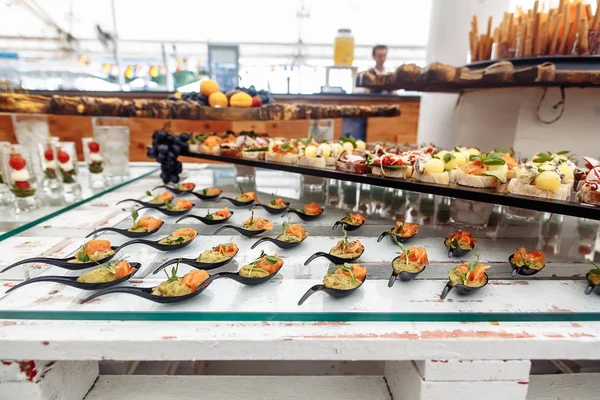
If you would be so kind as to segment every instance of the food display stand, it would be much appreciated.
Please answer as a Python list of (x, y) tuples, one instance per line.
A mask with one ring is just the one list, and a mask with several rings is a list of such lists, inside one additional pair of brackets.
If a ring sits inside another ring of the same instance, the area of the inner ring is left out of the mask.
[[(179, 228), (194, 228), (199, 236), (185, 249), (164, 252), (139, 244), (121, 250), (130, 262), (139, 262), (143, 266), (125, 286), (154, 287), (165, 278), (152, 272), (167, 259), (193, 257), (222, 242), (235, 242), (240, 251), (230, 263), (216, 271), (235, 272), (264, 252), (280, 254), (285, 264), (272, 280), (252, 287), (231, 280), (215, 280), (201, 295), (180, 304), (157, 304), (135, 296), (114, 293), (80, 305), (90, 293), (57, 283), (39, 282), (5, 293), (22, 280), (49, 275), (77, 276), (81, 273), (34, 262), (1, 273), (0, 300), (0, 393), (27, 394), (29, 399), (50, 398), (58, 392), (70, 399), (136, 398), (200, 396), (210, 398), (296, 398), (395, 399), (476, 398), (513, 399), (561, 397), (594, 398), (597, 388), (597, 374), (530, 375), (531, 360), (597, 360), (600, 312), (597, 294), (585, 295), (587, 266), (581, 253), (594, 250), (598, 216), (597, 210), (578, 205), (529, 200), (522, 207), (543, 210), (527, 221), (509, 219), (511, 203), (484, 192), (478, 200), (495, 205), (487, 226), (472, 230), (482, 262), (490, 265), (488, 285), (466, 297), (452, 290), (443, 301), (440, 297), (450, 270), (474, 255), (450, 259), (443, 239), (462, 225), (456, 224), (453, 199), (474, 200), (478, 197), (467, 190), (429, 186), (395, 180), (281, 165), (254, 164), (255, 169), (246, 164), (230, 165), (185, 164), (182, 179), (200, 188), (219, 187), (224, 191), (217, 201), (204, 201), (187, 194), (181, 196), (196, 204), (189, 214), (201, 216), (226, 206), (235, 213), (227, 223), (238, 226), (252, 215), (249, 207), (235, 207), (222, 197), (234, 197), (240, 190), (255, 191), (264, 204), (275, 193), (297, 208), (314, 201), (324, 208), (322, 216), (306, 222), (291, 214), (290, 221), (301, 223), (310, 234), (298, 247), (286, 250), (267, 242), (251, 248), (261, 236), (276, 236), (284, 219), (256, 207), (254, 216), (271, 219), (276, 228), (254, 238), (245, 237), (231, 230), (214, 234), (219, 225), (206, 225), (192, 219), (180, 221), (150, 208), (139, 212), (162, 219), (166, 224), (148, 240), (157, 240)], [(127, 198), (147, 200), (144, 192), (162, 184), (157, 172), (105, 193), (13, 236), (8, 232), (0, 247), (5, 256), (0, 267), (31, 256), (64, 257), (74, 254), (91, 231), (108, 225), (127, 229), (131, 224), (129, 205), (116, 203)], [(157, 376), (99, 375), (98, 365), (105, 360), (132, 361), (238, 360), (243, 361), (379, 361), (383, 367), (376, 376)], [(357, 262), (368, 269), (366, 281), (353, 295), (338, 299), (317, 292), (299, 307), (298, 300), (308, 288), (321, 282), (330, 264), (323, 258), (304, 265), (311, 253), (326, 251), (343, 237), (340, 229), (331, 227), (349, 212), (359, 212), (368, 219), (360, 229), (347, 233), (352, 240), (359, 239), (366, 249)], [(393, 260), (401, 251), (390, 238), (377, 241), (381, 233), (393, 227), (397, 219), (422, 225), (419, 233), (406, 244), (426, 248), (430, 264), (416, 279), (388, 286)], [(547, 250), (547, 266), (535, 276), (512, 276), (508, 258), (520, 246)], [(118, 246), (132, 239), (110, 232), (97, 236)], [(193, 268), (180, 264), (179, 276)], [(243, 164), (241, 159), (219, 160)]]

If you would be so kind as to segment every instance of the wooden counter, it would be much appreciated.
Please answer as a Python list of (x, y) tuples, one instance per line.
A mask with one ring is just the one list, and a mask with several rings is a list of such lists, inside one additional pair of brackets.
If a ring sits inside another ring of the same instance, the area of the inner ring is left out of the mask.
[[(277, 102), (288, 103), (306, 103), (362, 105), (399, 104), (401, 109), (401, 116), (394, 117), (369, 118), (367, 122), (367, 141), (405, 142), (416, 143), (420, 98), (415, 96), (371, 95), (280, 95), (275, 97)], [(309, 124), (309, 120), (279, 121), (217, 121), (171, 120), (171, 128), (172, 132), (215, 132), (251, 130), (267, 133), (271, 136), (290, 137), (302, 137), (307, 135)], [(48, 115), (50, 134), (63, 140), (76, 142), (81, 159), (81, 138), (92, 136), (91, 116)], [(131, 145), (130, 155), (131, 161), (147, 161), (144, 148), (151, 143), (151, 135), (153, 131), (163, 128), (168, 120), (161, 119), (138, 118), (129, 118)], [(129, 98), (138, 97), (150, 98), (155, 97), (165, 97), (165, 93), (147, 93), (59, 92), (63, 95), (86, 95)], [(0, 118), (0, 141), (8, 141), (17, 143), (10, 115), (4, 113)], [(334, 119), (334, 137), (341, 137), (342, 119)], [(31, 94), (53, 95), (58, 93), (50, 92), (32, 92)]]

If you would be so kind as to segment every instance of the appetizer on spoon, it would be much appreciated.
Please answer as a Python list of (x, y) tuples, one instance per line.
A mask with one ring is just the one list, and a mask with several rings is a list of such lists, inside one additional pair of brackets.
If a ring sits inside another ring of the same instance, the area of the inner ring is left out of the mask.
[(456, 257), (460, 257), (466, 254), (474, 248), (476, 243), (476, 239), (472, 237), (471, 232), (458, 230), (447, 237), (444, 241), (445, 246), (448, 250), (448, 258)]
[(343, 239), (339, 241), (335, 246), (331, 248), (329, 253), (319, 252), (315, 253), (306, 260), (304, 264), (306, 266), (315, 259), (319, 257), (327, 258), (329, 261), (335, 264), (343, 264), (347, 262), (351, 262), (356, 260), (364, 253), (364, 247), (360, 241), (361, 240), (349, 241), (348, 239), (346, 230), (342, 229), (344, 234)]
[(312, 287), (302, 296), (298, 303), (300, 307), (311, 295), (319, 291), (323, 291), (332, 297), (339, 298), (348, 296), (356, 291), (364, 282), (368, 270), (358, 264), (345, 263), (341, 266), (334, 266), (330, 267), (327, 274), (324, 278), (323, 283)]
[(220, 228), (212, 234), (214, 235), (226, 229), (232, 229), (245, 236), (249, 237), (257, 235), (263, 233), (267, 230), (273, 229), (273, 224), (269, 220), (262, 218), (258, 217), (254, 217), (254, 213), (252, 210), (251, 214), (251, 218), (245, 220), (241, 227), (239, 227), (232, 225), (226, 225)]
[(600, 267), (596, 263), (589, 259), (586, 259), (586, 262), (590, 264), (594, 267), (586, 274), (586, 280), (589, 282), (585, 290), (585, 294), (588, 295), (592, 293), (600, 294)]
[(332, 231), (336, 229), (338, 225), (342, 225), (342, 227), (348, 231), (353, 231), (359, 228), (365, 223), (366, 219), (363, 215), (354, 213), (347, 213), (343, 219), (336, 221), (332, 228)]
[(248, 206), (254, 203), (257, 199), (256, 192), (244, 192), (240, 186), (240, 194), (234, 198), (226, 197), (221, 198), (227, 200), (233, 204), (239, 207)]
[[(166, 215), (171, 216), (176, 216), (183, 215), (189, 212), (195, 205), (188, 200), (182, 199), (178, 199), (173, 206), (169, 203), (165, 203), (166, 208), (156, 208), (154, 209)], [(139, 210), (147, 208), (153, 208), (144, 206), (137, 209)]]
[(282, 223), (283, 232), (279, 234), (276, 238), (266, 237), (260, 239), (252, 245), (251, 249), (253, 249), (262, 243), (267, 241), (275, 244), (279, 247), (285, 249), (290, 249), (295, 247), (302, 243), (307, 236), (308, 236), (308, 232), (299, 224), (290, 224), (287, 222)]
[(273, 194), (271, 200), (268, 204), (261, 204), (259, 203), (254, 205), (253, 208), (260, 207), (264, 208), (268, 212), (271, 214), (279, 214), (285, 212), (289, 206), (290, 202), (286, 202), (281, 198), (275, 198)]
[(313, 220), (319, 217), (323, 213), (323, 209), (315, 202), (311, 202), (303, 207), (302, 211), (292, 208), (288, 208), (282, 215), (282, 217), (290, 213), (294, 213), (299, 216), (303, 220), (308, 221)]
[(4, 268), (0, 273), (2, 273), (19, 265), (30, 263), (44, 263), (72, 270), (81, 270), (93, 267), (97, 265), (110, 261), (115, 255), (119, 248), (115, 246), (111, 246), (111, 243), (107, 240), (90, 240), (81, 247), (74, 256), (63, 258), (58, 258), (36, 257), (18, 261)]
[(83, 304), (98, 297), (113, 293), (124, 293), (134, 295), (159, 303), (174, 303), (188, 300), (202, 293), (210, 284), (209, 276), (207, 272), (203, 270), (193, 270), (189, 272), (182, 277), (177, 276), (177, 267), (172, 267), (171, 275), (167, 274), (167, 280), (154, 287), (147, 288), (131, 287), (113, 287), (94, 294), (80, 301)]
[(218, 188), (217, 188), (212, 187), (203, 189), (199, 192), (190, 192), (190, 194), (192, 194), (202, 200), (211, 200), (215, 199), (221, 195), (222, 191), (222, 190)]
[(184, 182), (186, 183), (182, 183), (175, 187), (165, 186), (167, 185), (161, 185), (154, 188), (151, 190), (155, 190), (159, 188), (164, 188), (168, 190), (177, 195), (187, 194), (188, 193), (192, 192), (195, 188), (196, 184), (189, 182)]
[(33, 283), (42, 282), (51, 282), (64, 284), (70, 286), (84, 290), (98, 290), (107, 288), (121, 283), (131, 278), (140, 269), (141, 263), (130, 263), (125, 260), (113, 261), (107, 266), (98, 266), (94, 269), (83, 274), (77, 277), (63, 276), (40, 276), (24, 281), (9, 289), (6, 293), (11, 292), (19, 288)]
[(214, 225), (226, 222), (234, 214), (228, 208), (224, 208), (211, 213), (209, 209), (204, 217), (200, 216), (192, 215), (187, 215), (180, 218), (176, 221), (176, 223), (186, 219), (191, 218), (196, 219), (208, 225)]
[(142, 239), (135, 239), (125, 243), (118, 247), (118, 251), (128, 246), (135, 244), (141, 244), (146, 245), (161, 251), (168, 251), (177, 250), (187, 246), (197, 237), (197, 231), (190, 228), (182, 228), (172, 232), (169, 236), (157, 241), (153, 241)]
[(388, 283), (388, 287), (392, 287), (398, 276), (401, 281), (409, 281), (413, 279), (423, 271), (429, 263), (427, 253), (425, 249), (421, 247), (417, 247), (405, 248), (403, 244), (396, 240), (397, 245), (400, 247), (401, 251), (400, 255), (393, 260), (392, 263), (393, 270)]
[(251, 263), (242, 267), (237, 273), (225, 272), (218, 273), (211, 276), (212, 280), (223, 278), (233, 279), (239, 283), (250, 286), (259, 284), (267, 281), (274, 277), (283, 266), (283, 261), (277, 254), (269, 255), (264, 252), (261, 252), (260, 256)]
[(479, 261), (480, 257), (478, 253), (475, 261), (467, 262), (449, 271), (449, 281), (441, 293), (440, 298), (443, 300), (454, 287), (458, 293), (462, 295), (469, 294), (485, 286), (488, 282), (488, 277), (485, 271), (491, 267), (488, 265), (481, 265)]
[(418, 233), (420, 229), (419, 225), (406, 222), (402, 221), (397, 221), (395, 227), (391, 229), (384, 232), (378, 237), (377, 242), (381, 242), (386, 236), (390, 236), (396, 241), (402, 242), (407, 240), (413, 237)]
[(238, 246), (232, 242), (220, 244), (212, 248), (201, 253), (198, 258), (194, 259), (184, 258), (179, 258), (168, 260), (152, 272), (155, 274), (162, 270), (167, 266), (178, 263), (186, 264), (198, 269), (209, 270), (218, 268), (227, 264), (235, 257), (239, 250)]
[(139, 214), (135, 207), (130, 210), (133, 223), (132, 227), (127, 229), (121, 229), (113, 227), (102, 227), (88, 234), (86, 238), (94, 235), (100, 232), (107, 231), (115, 232), (130, 238), (138, 238), (151, 235), (157, 232), (163, 226), (164, 222), (159, 219), (149, 216), (145, 216), (138, 220)]
[(156, 196), (151, 193), (150, 191), (146, 191), (145, 194), (153, 199), (149, 201), (143, 201), (135, 199), (125, 199), (118, 202), (117, 205), (126, 202), (134, 202), (148, 208), (159, 208), (163, 207), (167, 204), (170, 204), (173, 199), (172, 194), (168, 192), (164, 192)]
[(517, 251), (509, 257), (509, 262), (512, 268), (512, 277), (519, 275), (530, 276), (536, 274), (545, 267), (545, 253), (538, 250), (527, 252), (525, 248), (517, 248)]

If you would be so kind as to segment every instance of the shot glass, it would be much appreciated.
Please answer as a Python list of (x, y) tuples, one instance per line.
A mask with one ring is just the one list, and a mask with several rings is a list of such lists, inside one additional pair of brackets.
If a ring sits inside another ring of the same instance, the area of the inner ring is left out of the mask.
[(78, 182), (77, 159), (77, 154), (74, 142), (57, 142), (52, 144), (52, 147), (56, 156), (58, 175), (62, 185), (64, 198), (68, 202), (73, 202), (81, 197), (81, 188)]
[(15, 209), (16, 213), (21, 213), (30, 211), (38, 208), (40, 204), (36, 194), (37, 184), (33, 166), (33, 159), (31, 151), (24, 147), (19, 145), (2, 146), (2, 162), (3, 180), (15, 198)]
[(101, 150), (100, 145), (91, 138), (82, 138), (82, 142), (84, 158), (85, 163), (89, 172), (89, 182), (91, 187), (95, 189), (100, 189), (106, 187), (106, 181), (104, 175), (104, 160), (101, 154)]

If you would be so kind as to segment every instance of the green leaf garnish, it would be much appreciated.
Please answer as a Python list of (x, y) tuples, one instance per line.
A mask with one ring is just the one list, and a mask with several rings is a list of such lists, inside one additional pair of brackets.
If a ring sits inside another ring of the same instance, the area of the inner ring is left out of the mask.
[(131, 215), (133, 222), (132, 230), (133, 228), (134, 230), (138, 228), (138, 225), (137, 220), (139, 216), (139, 214), (136, 208), (134, 207), (133, 206), (130, 210)]
[(176, 266), (171, 268), (171, 274), (169, 275), (165, 269), (165, 273), (167, 276), (167, 282), (171, 283), (172, 282), (177, 282), (179, 279), (177, 275), (178, 267), (181, 260), (181, 258), (180, 257), (177, 261)]
[(590, 270), (590, 273), (592, 273), (600, 275), (600, 268), (593, 260), (589, 259), (586, 258), (585, 261), (587, 263), (595, 267), (595, 268)]
[(565, 155), (571, 152), (569, 151), (571, 150), (562, 150), (564, 151), (560, 151), (556, 153), (556, 154), (560, 156), (561, 155)]
[(77, 257), (78, 261), (85, 263), (90, 261), (90, 258), (88, 254), (82, 251), (83, 252), (78, 253)]
[(146, 195), (151, 197), (155, 197), (148, 189), (145, 193)]
[(446, 153), (443, 158), (444, 163), (447, 163), (456, 157), (454, 155), (450, 153)]
[(268, 256), (267, 255), (266, 260), (269, 264), (276, 264), (279, 260), (280, 259), (274, 256)]

